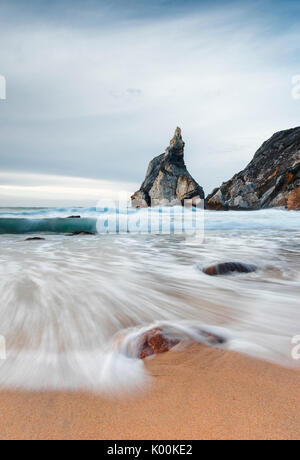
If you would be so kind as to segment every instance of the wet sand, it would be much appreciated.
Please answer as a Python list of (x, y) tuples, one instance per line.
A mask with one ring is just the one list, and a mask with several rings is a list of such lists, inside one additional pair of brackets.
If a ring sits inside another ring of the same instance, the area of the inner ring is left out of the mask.
[(218, 439), (300, 439), (300, 371), (286, 369), (234, 353), (210, 348), (196, 344), (180, 352), (169, 352), (146, 361), (146, 366), (153, 376), (152, 385), (149, 391), (137, 397), (125, 397), (118, 399), (106, 398), (92, 393), (33, 393), (0, 391), (0, 438), (5, 440), (24, 439), (87, 439), (124, 440), (151, 439), (155, 440)]

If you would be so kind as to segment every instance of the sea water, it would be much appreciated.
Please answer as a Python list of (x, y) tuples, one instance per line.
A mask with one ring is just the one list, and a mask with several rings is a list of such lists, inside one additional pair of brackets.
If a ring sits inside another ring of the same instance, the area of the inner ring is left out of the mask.
[[(112, 392), (145, 386), (147, 380), (143, 362), (136, 357), (136, 338), (144, 331), (158, 324), (175, 337), (203, 341), (200, 330), (204, 329), (224, 336), (227, 341), (220, 348), (233, 350), (290, 367), (300, 368), (300, 361), (294, 351), (300, 331), (300, 213), (281, 210), (269, 210), (253, 212), (222, 212), (204, 211), (204, 221), (194, 225), (195, 209), (188, 210), (183, 222), (181, 209), (177, 208), (172, 211), (171, 218), (168, 209), (153, 210), (154, 229), (149, 227), (149, 215), (143, 210), (121, 209), (117, 211), (117, 223), (112, 232), (106, 218), (116, 210), (92, 208), (36, 209), (2, 209), (0, 215), (0, 386), (4, 388), (45, 389), (92, 389)], [(214, 277), (203, 274), (203, 268), (212, 263), (238, 261), (258, 265), (256, 273)], [(46, 239), (37, 241), (25, 241), (34, 235)], [(88, 232), (88, 235), (66, 236), (75, 232)], [(81, 219), (69, 219), (73, 215), (80, 215)]]

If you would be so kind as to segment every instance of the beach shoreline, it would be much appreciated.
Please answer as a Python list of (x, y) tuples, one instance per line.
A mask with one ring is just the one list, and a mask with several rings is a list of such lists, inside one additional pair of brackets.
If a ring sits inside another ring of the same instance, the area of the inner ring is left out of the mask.
[(208, 347), (196, 343), (181, 351), (171, 351), (145, 361), (146, 368), (152, 377), (151, 388), (136, 396), (105, 397), (94, 393), (76, 392), (27, 392), (0, 390), (0, 440), (70, 440), (74, 439), (93, 440), (154, 440), (237, 439), (300, 439), (300, 406), (299, 393), (300, 371), (283, 368), (236, 353)]

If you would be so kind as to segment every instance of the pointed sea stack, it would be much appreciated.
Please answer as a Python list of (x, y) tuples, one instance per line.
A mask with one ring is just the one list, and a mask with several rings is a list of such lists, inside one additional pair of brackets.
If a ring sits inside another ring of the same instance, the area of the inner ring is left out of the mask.
[(133, 207), (137, 208), (155, 206), (161, 205), (166, 206), (183, 205), (185, 200), (193, 200), (194, 203), (199, 199), (204, 199), (204, 191), (192, 177), (187, 170), (184, 160), (184, 150), (185, 144), (182, 139), (180, 128), (176, 128), (174, 136), (170, 142), (170, 145), (163, 154), (156, 157), (150, 162), (145, 179), (141, 187), (131, 198)]

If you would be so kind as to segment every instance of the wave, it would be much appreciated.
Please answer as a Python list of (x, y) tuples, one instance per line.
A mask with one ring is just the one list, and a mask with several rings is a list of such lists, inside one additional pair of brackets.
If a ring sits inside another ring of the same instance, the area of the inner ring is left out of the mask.
[[(183, 207), (144, 209), (139, 210), (132, 208), (111, 208), (107, 207), (99, 208), (94, 207), (82, 209), (74, 208), (68, 208), (43, 210), (19, 211), (9, 214), (7, 209), (0, 218), (0, 234), (54, 233), (117, 233), (159, 233), (168, 234), (178, 232), (193, 230), (201, 230), (203, 226), (203, 212), (200, 210), (181, 208)], [(52, 217), (57, 215), (61, 213), (61, 217)], [(23, 213), (27, 213), (25, 218)]]
[(30, 219), (7, 218), (3, 219), (0, 219), (0, 234), (19, 234), (42, 233), (56, 233), (60, 234), (80, 232), (97, 233), (97, 219), (88, 218), (80, 219), (64, 219), (60, 218), (48, 219)]
[[(124, 206), (120, 207), (114, 204), (114, 202), (110, 202), (107, 204), (103, 203), (103, 206), (95, 206), (83, 208), (81, 207), (73, 207), (51, 208), (0, 208), (0, 219), (3, 218), (67, 218), (71, 216), (90, 217), (96, 217), (104, 213), (110, 214), (116, 212), (122, 214), (135, 213), (143, 210), (133, 208)], [(169, 208), (165, 208), (166, 211)]]
[[(59, 353), (48, 350), (42, 347), (38, 350), (28, 349), (10, 349), (0, 366), (0, 387), (31, 390), (76, 390), (81, 389), (97, 391), (112, 395), (130, 393), (145, 392), (151, 384), (151, 379), (143, 360), (139, 359), (139, 355), (141, 339), (144, 333), (154, 328), (160, 328), (166, 336), (180, 343), (171, 351), (181, 350), (193, 342), (220, 349), (238, 352), (254, 357), (287, 366), (292, 369), (298, 369), (297, 364), (292, 362), (283, 355), (279, 361), (280, 351), (286, 347), (285, 338), (266, 334), (239, 332), (233, 331), (223, 326), (210, 325), (194, 320), (178, 320), (149, 322), (147, 325), (120, 330), (103, 345), (89, 350), (73, 349)], [(223, 337), (223, 342), (211, 344), (207, 338), (207, 333)]]
[[(101, 233), (143, 233), (168, 234), (195, 231), (260, 230), (299, 230), (300, 213), (296, 211), (288, 211), (280, 209), (245, 212), (226, 212), (206, 211), (176, 207), (172, 208), (168, 207), (144, 209), (101, 207), (75, 208), (25, 209), (2, 209), (0, 213), (0, 234), (54, 233), (72, 233), (76, 232)], [(81, 217), (76, 219), (70, 216)]]
[[(142, 360), (138, 358), (140, 340), (144, 332), (155, 327), (161, 327), (163, 332), (176, 339), (186, 341), (193, 341), (207, 345), (208, 341), (201, 331), (205, 330), (210, 333), (221, 334), (225, 339), (223, 344), (214, 345), (215, 348), (228, 349), (234, 349), (234, 342), (228, 330), (224, 328), (208, 326), (196, 321), (159, 321), (154, 323), (150, 323), (146, 326), (123, 329), (108, 340), (106, 344), (91, 351), (73, 350), (61, 353), (50, 352), (43, 349), (37, 351), (31, 350), (21, 351), (16, 349), (10, 350), (7, 354), (6, 359), (0, 366), (0, 386), (7, 388), (11, 387), (32, 390), (54, 390), (58, 388), (65, 390), (74, 390), (82, 388), (113, 394), (122, 392), (126, 393), (132, 391), (145, 391), (150, 383), (150, 378)], [(184, 342), (180, 344), (180, 348), (186, 346)], [(20, 377), (20, 367), (23, 371)], [(35, 367), (31, 366), (34, 361)]]
[(92, 207), (86, 208), (74, 207), (68, 208), (64, 207), (62, 208), (0, 208), (0, 218), (37, 218), (49, 218), (62, 217), (62, 218), (70, 216), (74, 214), (79, 215), (83, 215), (92, 216), (93, 213), (97, 213), (97, 207)]

